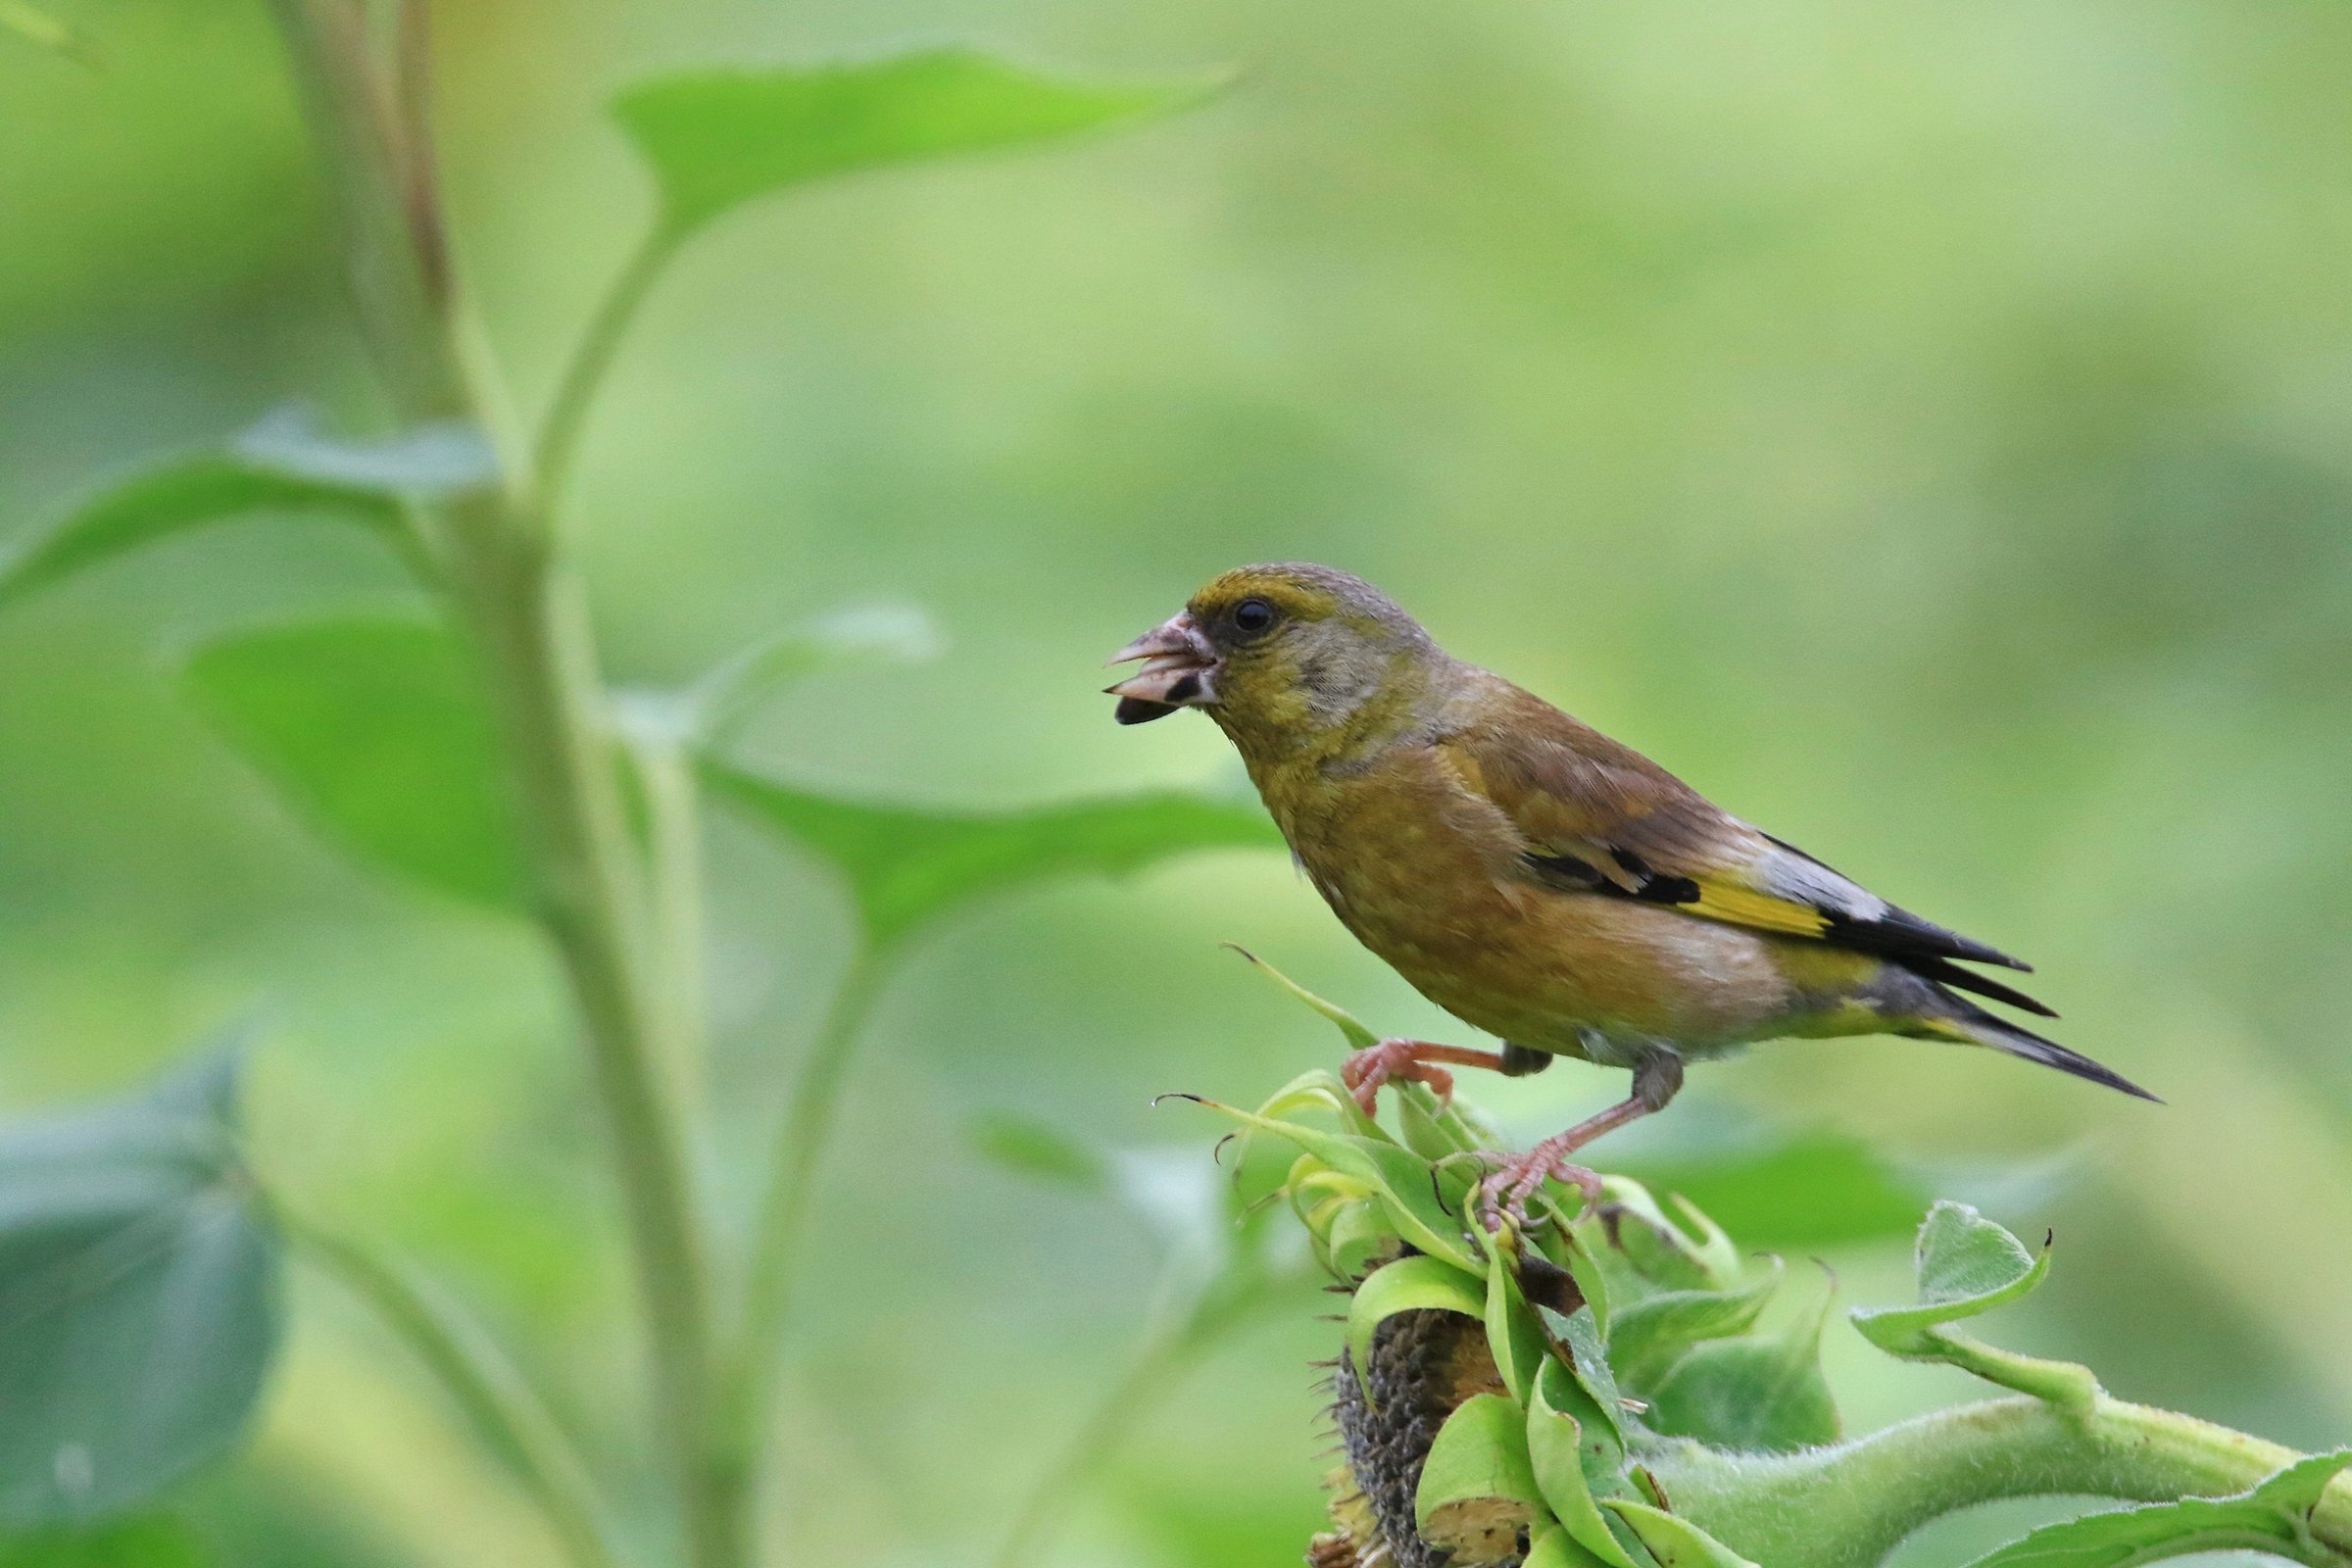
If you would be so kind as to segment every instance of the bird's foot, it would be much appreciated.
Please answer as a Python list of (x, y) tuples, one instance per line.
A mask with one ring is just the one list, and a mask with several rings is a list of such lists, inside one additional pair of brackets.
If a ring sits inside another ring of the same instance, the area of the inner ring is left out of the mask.
[(1341, 1067), (1342, 1080), (1367, 1117), (1377, 1114), (1377, 1094), (1382, 1085), (1395, 1082), (1417, 1082), (1431, 1089), (1443, 1104), (1450, 1101), (1454, 1076), (1438, 1062), (1501, 1071), (1502, 1059), (1498, 1054), (1395, 1037), (1349, 1055)]
[(1527, 1205), (1549, 1179), (1575, 1186), (1583, 1195), (1588, 1210), (1597, 1209), (1604, 1197), (1603, 1179), (1595, 1170), (1568, 1161), (1565, 1150), (1554, 1150), (1552, 1146), (1561, 1140), (1548, 1140), (1518, 1158), (1506, 1160), (1478, 1185), (1478, 1202), (1481, 1219), (1490, 1231), (1500, 1231), (1506, 1218), (1524, 1230), (1532, 1224)]

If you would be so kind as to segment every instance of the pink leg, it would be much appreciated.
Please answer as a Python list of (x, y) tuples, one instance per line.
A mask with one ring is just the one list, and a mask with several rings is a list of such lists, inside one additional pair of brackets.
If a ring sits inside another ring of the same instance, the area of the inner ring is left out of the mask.
[(1453, 1076), (1434, 1062), (1502, 1071), (1502, 1058), (1499, 1054), (1407, 1039), (1391, 1039), (1349, 1055), (1342, 1067), (1342, 1079), (1367, 1116), (1376, 1114), (1378, 1090), (1384, 1083), (1402, 1081), (1423, 1083), (1443, 1102), (1451, 1099)]
[(1505, 1213), (1523, 1224), (1527, 1221), (1526, 1203), (1548, 1179), (1559, 1179), (1580, 1187), (1589, 1205), (1596, 1205), (1601, 1199), (1601, 1178), (1589, 1168), (1568, 1162), (1568, 1156), (1601, 1136), (1665, 1106), (1682, 1085), (1683, 1069), (1680, 1059), (1668, 1054), (1645, 1058), (1636, 1067), (1633, 1094), (1627, 1100), (1537, 1145), (1524, 1155), (1506, 1163), (1480, 1184), (1481, 1214), (1490, 1229), (1499, 1229)]

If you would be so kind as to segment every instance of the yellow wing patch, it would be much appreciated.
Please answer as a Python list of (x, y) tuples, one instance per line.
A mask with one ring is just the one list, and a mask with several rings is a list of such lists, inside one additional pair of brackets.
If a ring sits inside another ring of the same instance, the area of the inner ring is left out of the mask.
[(1808, 905), (1794, 903), (1741, 887), (1699, 878), (1697, 902), (1679, 906), (1702, 916), (1758, 929), (1808, 938), (1819, 938), (1831, 924), (1822, 911)]

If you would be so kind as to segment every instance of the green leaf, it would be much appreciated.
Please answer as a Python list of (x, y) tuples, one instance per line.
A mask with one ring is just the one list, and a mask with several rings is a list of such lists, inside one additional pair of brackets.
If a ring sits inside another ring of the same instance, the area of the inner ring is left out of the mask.
[(0, 1568), (208, 1568), (214, 1559), (191, 1531), (177, 1520), (150, 1515), (91, 1530), (47, 1531), (0, 1543)]
[(2328, 1484), (2352, 1465), (2352, 1450), (2340, 1450), (2296, 1461), (2246, 1493), (2224, 1498), (2194, 1498), (2092, 1514), (2042, 1528), (1972, 1563), (1968, 1568), (2133, 1568), (2139, 1564), (2199, 1552), (2237, 1549), (2260, 1551), (2328, 1568), (2341, 1561), (2337, 1554), (2311, 1540), (2311, 1517)]
[(397, 541), (406, 500), (440, 498), (495, 481), (497, 467), (486, 444), (472, 426), (441, 423), (369, 443), (323, 437), (300, 413), (283, 413), (264, 421), (225, 450), (184, 457), (134, 476), (86, 501), (17, 549), (0, 567), (0, 608), (151, 544), (219, 523), (265, 514), (293, 514), (361, 526)]
[(1509, 1398), (1493, 1393), (1471, 1396), (1450, 1413), (1431, 1445), (1415, 1494), (1415, 1525), (1432, 1544), (1472, 1561), (1499, 1561), (1508, 1555), (1520, 1530), (1548, 1517), (1530, 1464), (1521, 1410)]
[(278, 1341), (280, 1248), (274, 1226), (234, 1152), (237, 1053), (225, 1047), (117, 1101), (0, 1128), (0, 1516), (24, 1525), (91, 1519), (129, 1509), (236, 1440), (247, 1423)]
[(1333, 1023), (1340, 1031), (1352, 1051), (1367, 1050), (1379, 1045), (1379, 1037), (1349, 1012), (1303, 987), (1251, 951), (1235, 943), (1225, 943), (1225, 947), (1242, 957), (1285, 993)]
[(1832, 1133), (1794, 1137), (1768, 1149), (1740, 1157), (1632, 1162), (1628, 1171), (1651, 1190), (1678, 1195), (1751, 1249), (1794, 1253), (1910, 1234), (1933, 1196), (1921, 1182), (1888, 1163), (1862, 1141)]
[(1484, 1296), (1475, 1277), (1434, 1256), (1416, 1255), (1399, 1258), (1377, 1269), (1357, 1286), (1351, 1298), (1346, 1343), (1348, 1357), (1366, 1396), (1370, 1397), (1369, 1353), (1378, 1325), (1390, 1317), (1408, 1310), (1442, 1309), (1479, 1318), (1484, 1310)]
[(839, 611), (767, 639), (717, 664), (683, 693), (684, 736), (708, 748), (724, 747), (762, 704), (782, 690), (819, 673), (873, 664), (916, 662), (937, 657), (945, 645), (936, 624), (921, 610), (904, 606), (875, 606)]
[[(1565, 1350), (1574, 1379), (1592, 1402), (1592, 1412), (1598, 1415), (1622, 1450), (1624, 1443), (1623, 1397), (1607, 1355), (1593, 1306), (1589, 1304), (1566, 1316), (1542, 1308), (1542, 1317)], [(1566, 1400), (1556, 1400), (1558, 1408), (1571, 1408)]]
[(1050, 139), (1181, 107), (1203, 98), (1212, 83), (1114, 83), (1045, 74), (967, 48), (934, 48), (873, 60), (761, 70), (710, 70), (685, 73), (642, 83), (624, 92), (612, 106), (617, 122), (653, 169), (662, 192), (663, 232), (681, 237), (745, 201), (820, 178), (891, 165)]
[(1564, 1528), (1554, 1527), (1537, 1530), (1522, 1568), (1616, 1568), (1615, 1559), (1602, 1558), (1584, 1547)]
[(1623, 1517), (1662, 1568), (1758, 1568), (1702, 1531), (1672, 1513), (1627, 1498), (1610, 1498), (1603, 1503)]
[(1324, 1262), (1329, 1272), (1343, 1281), (1356, 1280), (1370, 1264), (1394, 1251), (1398, 1241), (1382, 1205), (1375, 1198), (1343, 1203), (1333, 1215), (1323, 1236)]
[(975, 1149), (994, 1163), (1018, 1174), (1078, 1191), (1101, 1195), (1111, 1190), (1111, 1171), (1102, 1153), (1045, 1122), (1017, 1112), (999, 1111), (981, 1114), (970, 1125), (970, 1140)]
[(78, 30), (52, 15), (22, 0), (0, 0), (0, 28), (12, 32), (37, 46), (95, 69), (101, 64), (94, 48)]
[(1483, 1306), (1484, 1323), (1491, 1353), (1505, 1387), (1515, 1400), (1524, 1403), (1531, 1395), (1538, 1371), (1548, 1359), (1548, 1349), (1540, 1321), (1525, 1298), (1517, 1277), (1517, 1260), (1522, 1243), (1507, 1231), (1508, 1240), (1500, 1236), (1490, 1240)]
[(1528, 1402), (1527, 1437), (1532, 1472), (1551, 1513), (1580, 1547), (1611, 1568), (1638, 1568), (1602, 1517), (1594, 1496), (1621, 1491), (1623, 1451), (1603, 1426), (1580, 1420), (1569, 1407), (1589, 1407), (1585, 1393), (1556, 1361), (1544, 1365)]
[(1777, 1288), (1783, 1269), (1778, 1258), (1769, 1258), (1766, 1265), (1733, 1289), (1722, 1291), (1680, 1290), (1655, 1293), (1617, 1306), (1610, 1325), (1608, 1345), (1610, 1362), (1619, 1378), (1639, 1395), (1648, 1398), (1671, 1365), (1696, 1343), (1742, 1334), (1753, 1325)]
[(1647, 1424), (1661, 1435), (1694, 1437), (1717, 1448), (1741, 1452), (1789, 1452), (1838, 1441), (1841, 1428), (1836, 1405), (1820, 1365), (1819, 1346), (1829, 1302), (1826, 1292), (1815, 1308), (1779, 1334), (1711, 1341), (1687, 1349), (1648, 1393)]
[(1681, 1222), (1669, 1217), (1648, 1190), (1625, 1177), (1606, 1178), (1606, 1200), (1599, 1212), (1588, 1211), (1575, 1223), (1578, 1236), (1595, 1256), (1613, 1260), (1612, 1284), (1623, 1283), (1629, 1300), (1657, 1288), (1716, 1292), (1734, 1289), (1746, 1275), (1740, 1250), (1710, 1217), (1681, 1198), (1671, 1200)]
[(878, 947), (895, 943), (964, 901), (1062, 875), (1124, 875), (1200, 849), (1278, 847), (1280, 837), (1259, 808), (1187, 793), (1167, 792), (992, 812), (970, 812), (863, 805), (798, 790), (709, 760), (702, 770), (713, 793), (737, 806), (752, 820), (822, 854), (848, 880), (870, 940)]
[(1998, 1350), (1949, 1327), (2029, 1295), (2046, 1275), (2050, 1254), (2047, 1242), (2039, 1255), (2030, 1253), (2016, 1238), (1970, 1206), (1941, 1200), (1932, 1209), (1919, 1234), (1915, 1252), (1920, 1304), (1912, 1307), (1856, 1308), (1849, 1316), (1867, 1341), (1900, 1358), (1946, 1362), (1994, 1383), (2072, 1409), (2087, 1410), (2098, 1396), (2098, 1386), (2088, 1368)]
[(503, 908), (522, 904), (522, 873), (499, 772), (491, 719), (466, 649), (443, 627), (413, 618), (374, 617), (298, 623), (237, 633), (203, 646), (189, 659), (183, 677), (198, 706), (325, 837), (362, 858), (440, 892)]
[(1356, 1182), (1379, 1200), (1397, 1235), (1417, 1250), (1441, 1258), (1475, 1278), (1484, 1270), (1466, 1247), (1459, 1217), (1446, 1207), (1436, 1174), (1428, 1163), (1384, 1136), (1328, 1132), (1287, 1119), (1248, 1111), (1202, 1099), (1197, 1102), (1242, 1122), (1245, 1126), (1285, 1139), (1330, 1169)]

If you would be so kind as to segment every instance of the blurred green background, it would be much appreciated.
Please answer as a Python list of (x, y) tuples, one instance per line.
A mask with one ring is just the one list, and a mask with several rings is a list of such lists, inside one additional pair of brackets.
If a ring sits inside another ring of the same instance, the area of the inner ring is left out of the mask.
[[(1114, 138), (833, 186), (757, 208), (691, 250), (636, 331), (595, 420), (573, 518), (616, 679), (676, 682), (768, 630), (849, 605), (923, 606), (951, 644), (933, 664), (827, 677), (765, 713), (744, 750), (779, 777), (885, 798), (994, 805), (1239, 774), (1208, 723), (1113, 728), (1097, 663), (1216, 569), (1250, 559), (1328, 560), (1386, 585), (1458, 653), (1506, 671), (1896, 900), (2037, 960), (2064, 1038), (2168, 1097), (2162, 1109), (1983, 1054), (1892, 1042), (1779, 1044), (1703, 1072), (1660, 1140), (1754, 1121), (1862, 1133), (2061, 1252), (2012, 1342), (2091, 1361), (2113, 1390), (2319, 1448), (2352, 1438), (2352, 476), (2342, 433), (2351, 415), (2352, 14), (2330, 4), (1590, 5), (1571, 0), (1177, 0), (473, 2), (442, 7), (443, 124), (464, 267), (519, 409), (531, 409), (649, 198), (600, 104), (646, 70), (967, 35), (1046, 61), (1143, 75), (1239, 68), (1213, 107)], [(256, 1069), (257, 1160), (317, 1213), (398, 1245), (478, 1305), (650, 1504), (616, 1232), (552, 972), (524, 931), (355, 871), (307, 832), (173, 695), (179, 651), (213, 628), (397, 593), (393, 572), (354, 541), (265, 522), (155, 552), (0, 619), (0, 1102), (24, 1109), (107, 1091), (257, 1005), (274, 1021)], [(866, 1040), (819, 1217), (826, 1282), (799, 1314), (773, 1529), (795, 1563), (972, 1564), (1143, 1328), (1153, 1247), (1104, 1206), (1023, 1184), (971, 1152), (973, 1117), (1017, 1108), (1105, 1143), (1208, 1146), (1217, 1129), (1156, 1091), (1254, 1100), (1338, 1045), (1215, 945), (1241, 940), (1390, 1032), (1460, 1033), (1348, 939), (1278, 855), (1215, 854), (1121, 886), (1064, 885), (986, 906), (924, 940)], [(96, 73), (0, 36), (0, 531), (12, 536), (154, 449), (210, 440), (301, 397), (364, 419), (372, 409), (274, 37), (244, 0), (55, 0), (106, 57)], [(237, 1567), (546, 1564), (537, 1524), (400, 1353), (335, 1291), (299, 1278), (297, 1331), (250, 1454), (181, 1489), (174, 1508)], [(1161, 1568), (1293, 1561), (1320, 1512), (1309, 1370), (1334, 1339), (1304, 1291), (1158, 1407), (1069, 1521), (1066, 1561)], [(777, 1094), (850, 940), (839, 893), (813, 865), (724, 820), (714, 824), (715, 1177), (738, 1209)], [(1852, 1428), (1967, 1395), (1958, 1373), (1890, 1366), (1835, 1324), (1830, 1354)], [(1617, 1079), (1578, 1067), (1472, 1093), (1532, 1135), (1618, 1095)], [(1832, 1257), (1849, 1301), (1904, 1295), (1900, 1245)], [(1959, 1521), (1904, 1560), (1957, 1562), (1992, 1526)]]

